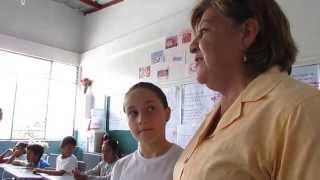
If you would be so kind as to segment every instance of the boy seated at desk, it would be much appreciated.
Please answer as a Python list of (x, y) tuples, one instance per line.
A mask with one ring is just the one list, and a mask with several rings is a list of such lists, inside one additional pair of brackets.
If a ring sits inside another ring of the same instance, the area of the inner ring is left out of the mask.
[(72, 171), (76, 168), (78, 163), (77, 159), (73, 154), (76, 144), (76, 140), (72, 137), (70, 136), (68, 136), (63, 139), (61, 144), (60, 147), (62, 152), (63, 153), (59, 155), (56, 160), (56, 168), (54, 169), (49, 169), (35, 168), (32, 170), (36, 173), (44, 173), (50, 175), (62, 176), (63, 175), (66, 173), (72, 174)]
[(78, 170), (73, 171), (74, 178), (77, 180), (109, 180), (111, 179), (111, 175), (112, 169), (115, 163), (119, 158), (119, 151), (118, 142), (114, 140), (110, 139), (109, 140), (103, 141), (102, 147), (101, 152), (102, 150), (102, 161), (97, 164), (93, 169), (87, 171), (83, 174)]
[(23, 161), (27, 160), (26, 155), (26, 151), (27, 143), (22, 142), (18, 142), (12, 150), (10, 149), (9, 149), (2, 154), (0, 156), (0, 163), (14, 163), (14, 161)]

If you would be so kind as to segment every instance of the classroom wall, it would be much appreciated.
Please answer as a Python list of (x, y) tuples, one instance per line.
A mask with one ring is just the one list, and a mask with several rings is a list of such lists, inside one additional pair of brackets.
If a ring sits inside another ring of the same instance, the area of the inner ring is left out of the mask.
[[(121, 51), (158, 38), (167, 34), (168, 30), (172, 30), (188, 23), (181, 19), (172, 23), (162, 23), (175, 16), (182, 13), (187, 9), (189, 9), (196, 0), (163, 0), (159, 1), (155, 0), (131, 0), (129, 1), (125, 1), (109, 8), (104, 9), (95, 13), (85, 16), (84, 25), (84, 37), (83, 50), (87, 51), (110, 42), (113, 41), (125, 40), (125, 43), (121, 43)], [(158, 24), (163, 24), (159, 26), (155, 26)], [(137, 34), (132, 37), (131, 34)], [(147, 31), (147, 33), (141, 33)], [(128, 38), (129, 36), (133, 38)]]
[[(164, 38), (170, 35), (179, 33), (180, 31), (190, 27), (189, 22), (190, 12), (195, 1), (173, 0), (152, 1), (148, 0), (131, 0), (91, 15), (85, 16), (84, 48), (85, 52), (81, 56), (82, 77), (91, 77), (94, 81), (93, 90), (96, 100), (95, 107), (103, 107), (103, 101), (105, 95), (109, 95), (120, 94), (124, 92), (134, 83), (139, 81), (137, 73), (139, 67), (150, 64), (150, 52), (156, 50), (163, 49)], [(297, 43), (300, 51), (297, 64), (320, 63), (320, 53), (319, 49), (320, 45), (320, 24), (316, 17), (320, 17), (320, 13), (317, 9), (320, 5), (320, 1), (316, 0), (284, 0), (278, 1), (281, 6), (289, 18), (295, 40)], [(167, 84), (185, 81), (186, 80), (178, 76)], [(130, 139), (130, 137), (123, 136), (123, 140)], [(129, 146), (124, 148), (129, 151)], [(160, 83), (160, 85), (166, 85), (166, 83)]]
[(81, 35), (84, 17), (78, 12), (59, 3), (49, 0), (26, 0), (26, 3), (23, 7), (20, 3), (20, 0), (1, 0), (0, 11), (0, 49), (3, 49), (11, 51), (52, 60), (65, 62), (69, 64), (79, 64), (79, 53), (81, 49)]

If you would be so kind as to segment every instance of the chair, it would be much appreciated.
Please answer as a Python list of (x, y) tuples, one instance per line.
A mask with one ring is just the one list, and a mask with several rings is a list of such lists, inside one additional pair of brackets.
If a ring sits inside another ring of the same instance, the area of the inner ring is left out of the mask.
[(81, 148), (77, 146), (77, 148), (76, 146), (73, 153), (77, 158), (78, 160), (82, 161), (83, 159), (83, 154), (84, 154), (82, 149)]
[(78, 168), (80, 172), (84, 172), (86, 169), (86, 163), (83, 161), (78, 161)]
[(52, 154), (48, 155), (48, 156), (47, 160), (50, 165), (50, 167), (55, 168), (56, 166), (56, 159), (58, 155), (59, 157), (59, 154)]

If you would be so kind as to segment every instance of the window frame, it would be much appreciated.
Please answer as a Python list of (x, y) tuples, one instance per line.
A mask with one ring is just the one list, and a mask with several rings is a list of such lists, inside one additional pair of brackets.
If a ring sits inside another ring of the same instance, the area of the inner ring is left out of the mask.
[[(73, 82), (68, 82), (71, 84), (75, 85), (74, 103), (72, 104), (74, 105), (73, 109), (72, 128), (72, 132), (70, 132), (70, 135), (74, 135), (75, 131), (76, 116), (77, 108), (77, 102), (78, 94), (79, 82), (78, 84), (79, 78), (80, 66), (49, 60), (43, 58), (31, 56), (4, 50), (0, 50), (1, 51), (5, 53), (9, 53), (24, 57), (31, 58), (35, 60), (42, 61), (46, 61), (50, 63), (49, 74), (48, 78), (44, 78), (48, 83), (46, 95), (46, 103), (44, 121), (45, 122), (44, 129), (44, 138), (37, 138), (33, 140), (37, 140), (52, 141), (58, 140), (61, 138), (47, 139), (47, 123), (48, 121), (49, 103), (51, 87), (51, 82), (54, 81), (60, 81), (53, 78), (52, 79), (52, 74), (54, 63), (71, 66), (75, 68), (76, 69), (75, 74), (75, 81)], [(10, 121), (10, 137), (9, 139), (5, 138), (0, 138), (0, 141), (12, 140), (16, 141), (17, 140), (27, 140), (29, 139), (25, 139), (13, 138), (14, 131), (14, 127), (13, 127), (15, 119), (17, 98), (17, 95), (19, 87), (19, 75), (15, 73), (14, 78), (15, 84), (12, 108), (12, 113)]]

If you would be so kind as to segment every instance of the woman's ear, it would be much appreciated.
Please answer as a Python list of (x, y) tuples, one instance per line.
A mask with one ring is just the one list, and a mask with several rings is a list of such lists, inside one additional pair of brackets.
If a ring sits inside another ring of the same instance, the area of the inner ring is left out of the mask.
[(170, 119), (171, 115), (171, 108), (169, 107), (166, 108), (167, 113), (167, 117), (166, 121), (167, 123)]
[(243, 22), (241, 26), (242, 32), (242, 39), (243, 49), (245, 50), (249, 48), (254, 42), (260, 30), (260, 26), (256, 18), (248, 18), (244, 23)]

